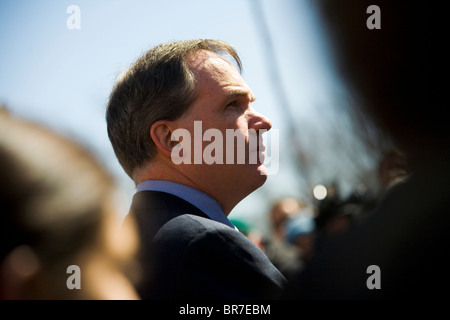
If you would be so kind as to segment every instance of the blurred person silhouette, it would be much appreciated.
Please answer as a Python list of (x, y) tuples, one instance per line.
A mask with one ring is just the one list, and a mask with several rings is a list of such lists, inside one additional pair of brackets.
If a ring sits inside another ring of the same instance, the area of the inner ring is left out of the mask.
[[(266, 254), (275, 266), (286, 276), (295, 270), (300, 269), (303, 264), (303, 260), (301, 258), (301, 249), (293, 243), (287, 240), (288, 224), (301, 210), (306, 208), (306, 205), (301, 201), (292, 197), (284, 197), (274, 202), (271, 207), (269, 213), (270, 236), (264, 242), (264, 250)], [(294, 236), (290, 234), (292, 241)]]
[(394, 148), (384, 153), (379, 165), (378, 172), (378, 178), (380, 183), (381, 189), (381, 194), (384, 194), (385, 191), (391, 187), (407, 178), (409, 171), (408, 160), (404, 152), (396, 148)]
[(262, 235), (261, 231), (257, 228), (251, 223), (245, 219), (238, 217), (233, 217), (229, 219), (232, 224), (251, 241), (260, 249), (265, 252), (264, 244), (265, 245), (264, 241), (264, 237)]
[(326, 201), (326, 198), (318, 203), (317, 208), (318, 215), (315, 218), (315, 225), (314, 252), (320, 252), (324, 244), (334, 237), (346, 232), (357, 223), (358, 223), (371, 213), (373, 204), (371, 200), (369, 204), (362, 202), (360, 198), (355, 198), (351, 195), (348, 199), (338, 199), (336, 198), (332, 201)]
[[(261, 160), (264, 153), (263, 139), (259, 138), (253, 149), (250, 140), (252, 131), (257, 133), (271, 129), (270, 120), (256, 112), (251, 104), (256, 97), (240, 75), (241, 61), (234, 48), (223, 41), (198, 39), (163, 43), (152, 48), (143, 55), (125, 72), (120, 76), (111, 93), (106, 112), (108, 134), (116, 155), (124, 170), (136, 184), (136, 190), (128, 216), (136, 219), (142, 241), (141, 260), (145, 278), (138, 289), (142, 299), (270, 299), (280, 297), (286, 280), (262, 251), (234, 226), (227, 218), (233, 208), (245, 197), (264, 184), (267, 178), (267, 169)], [(209, 132), (219, 133), (214, 137), (216, 159), (207, 162), (205, 156), (213, 143), (202, 139)], [(235, 143), (230, 154), (226, 139), (229, 129), (241, 136), (243, 144)], [(238, 155), (245, 150), (244, 164), (225, 160)], [(249, 162), (250, 152), (259, 154), (256, 163)]]
[(4, 108), (0, 108), (0, 300), (26, 300), (87, 299), (92, 300), (115, 299), (138, 299), (130, 272), (136, 269), (133, 262), (137, 250), (138, 238), (131, 219), (123, 228), (122, 237), (118, 237), (120, 222), (113, 206), (114, 180), (87, 149), (39, 124), (13, 116)]
[(304, 268), (309, 261), (314, 255), (316, 250), (316, 225), (314, 216), (308, 209), (308, 212), (301, 212), (293, 217), (290, 218), (286, 225), (286, 239), (288, 243), (292, 244), (300, 249), (299, 255), (298, 257), (300, 266), (295, 270), (298, 271), (298, 268)]
[[(438, 59), (432, 60), (427, 54), (432, 48), (429, 30), (428, 9), (426, 3), (415, 5), (405, 1), (340, 1), (318, 0), (316, 4), (329, 39), (338, 69), (355, 99), (358, 110), (378, 125), (381, 131), (392, 137), (396, 146), (404, 152), (409, 161), (410, 175), (400, 183), (394, 185), (369, 216), (356, 226), (328, 241), (309, 263), (306, 268), (290, 279), (290, 284), (284, 295), (288, 299), (433, 299), (441, 297), (441, 293), (446, 287), (447, 270), (443, 258), (447, 251), (446, 247), (449, 222), (450, 199), (448, 192), (450, 185), (448, 125), (445, 124), (445, 110), (440, 103), (434, 100), (437, 95), (437, 87), (431, 85), (431, 63), (437, 63)], [(379, 28), (372, 28), (374, 15), (378, 10)]]
[(336, 183), (332, 183), (327, 187), (327, 194), (324, 199), (316, 201), (317, 210), (317, 214), (315, 218), (315, 227), (318, 238), (317, 241), (321, 242), (322, 237), (325, 239), (331, 236), (344, 232), (353, 225), (353, 223), (362, 219), (372, 211), (376, 201), (376, 197), (370, 192), (365, 191), (363, 187), (356, 188), (347, 196), (343, 198), (338, 191), (338, 187)]
[(344, 202), (341, 198), (336, 181), (325, 186), (327, 191), (325, 198), (319, 200), (315, 199), (315, 203), (317, 210), (317, 214), (315, 218), (315, 227), (319, 237), (328, 237), (334, 234), (340, 233), (348, 228), (351, 221), (341, 208), (344, 206)]

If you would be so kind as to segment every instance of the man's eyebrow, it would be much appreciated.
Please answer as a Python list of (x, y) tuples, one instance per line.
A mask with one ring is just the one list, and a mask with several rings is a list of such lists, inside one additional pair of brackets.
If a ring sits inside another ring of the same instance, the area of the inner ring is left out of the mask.
[(252, 93), (250, 92), (252, 91), (241, 89), (230, 89), (232, 90), (228, 90), (226, 94), (227, 96), (227, 98), (235, 98), (245, 96), (245, 97), (250, 96), (250, 102), (254, 102), (256, 99)]

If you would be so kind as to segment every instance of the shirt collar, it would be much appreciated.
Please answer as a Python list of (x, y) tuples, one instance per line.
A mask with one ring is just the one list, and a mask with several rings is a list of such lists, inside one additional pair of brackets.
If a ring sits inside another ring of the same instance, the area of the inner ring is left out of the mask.
[(237, 229), (228, 219), (219, 203), (209, 195), (197, 189), (184, 185), (170, 181), (158, 180), (145, 180), (137, 185), (136, 192), (145, 191), (158, 191), (168, 193), (178, 197), (190, 203), (199, 209), (215, 221), (220, 222), (232, 228)]

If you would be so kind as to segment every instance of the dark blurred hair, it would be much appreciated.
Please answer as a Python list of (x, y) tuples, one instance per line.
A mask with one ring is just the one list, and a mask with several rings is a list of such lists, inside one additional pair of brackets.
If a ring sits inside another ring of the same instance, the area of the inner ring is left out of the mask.
[(150, 128), (157, 120), (175, 120), (183, 115), (196, 97), (194, 75), (190, 69), (186, 60), (192, 54), (200, 50), (206, 50), (220, 54), (229, 54), (241, 69), (240, 59), (234, 48), (222, 41), (202, 39), (163, 43), (153, 48), (136, 61), (132, 67), (121, 77), (115, 85), (110, 96), (106, 114), (108, 134), (117, 158), (127, 174), (133, 179), (134, 170), (149, 162), (155, 154), (155, 146), (150, 134)]
[[(435, 88), (430, 85), (430, 66), (432, 62), (429, 55), (431, 48), (430, 32), (434, 32), (428, 22), (429, 11), (425, 3), (415, 4), (408, 1), (377, 0), (373, 1), (363, 0), (316, 0), (321, 17), (331, 42), (338, 69), (346, 80), (350, 90), (358, 96), (358, 107), (363, 107), (364, 111), (376, 120), (381, 127), (392, 136), (397, 145), (414, 151), (432, 147), (448, 138), (446, 126), (444, 124), (444, 109), (433, 98)], [(369, 29), (365, 24), (371, 13), (366, 12), (369, 5), (377, 5), (380, 9), (381, 29)]]
[[(105, 205), (110, 201), (114, 185), (113, 178), (103, 169), (94, 156), (83, 147), (36, 124), (15, 118), (4, 111), (0, 110), (0, 263), (15, 248), (23, 245), (31, 248), (38, 255), (43, 272), (65, 275), (61, 270), (54, 270), (62, 265), (66, 267), (74, 263), (74, 256), (87, 247), (92, 248), (98, 244)], [(65, 281), (61, 281), (62, 292), (69, 292), (65, 287)]]

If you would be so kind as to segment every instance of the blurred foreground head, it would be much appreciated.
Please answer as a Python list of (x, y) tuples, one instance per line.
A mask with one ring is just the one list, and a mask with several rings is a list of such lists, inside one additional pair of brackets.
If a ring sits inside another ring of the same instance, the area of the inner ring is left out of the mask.
[[(85, 148), (38, 125), (15, 118), (0, 108), (0, 299), (132, 299), (137, 298), (135, 291), (124, 273), (135, 252), (137, 243), (132, 225), (123, 227), (130, 231), (119, 239), (119, 222), (112, 205), (112, 195), (115, 189), (113, 179)], [(73, 272), (67, 273), (67, 268), (73, 264), (80, 268), (81, 289), (69, 289), (66, 282)]]
[[(400, 148), (413, 155), (442, 151), (442, 145), (448, 142), (448, 130), (444, 124), (444, 109), (436, 100), (437, 87), (432, 86), (431, 65), (439, 62), (430, 53), (435, 44), (430, 36), (435, 32), (429, 24), (429, 11), (425, 3), (415, 4), (405, 1), (378, 0), (374, 1), (362, 0), (319, 0), (316, 1), (323, 24), (330, 41), (338, 70), (346, 81), (351, 92), (357, 99), (356, 106), (376, 121), (379, 126), (389, 134)], [(368, 8), (375, 4), (379, 9), (379, 29), (371, 29), (366, 25), (373, 23), (374, 11)]]

